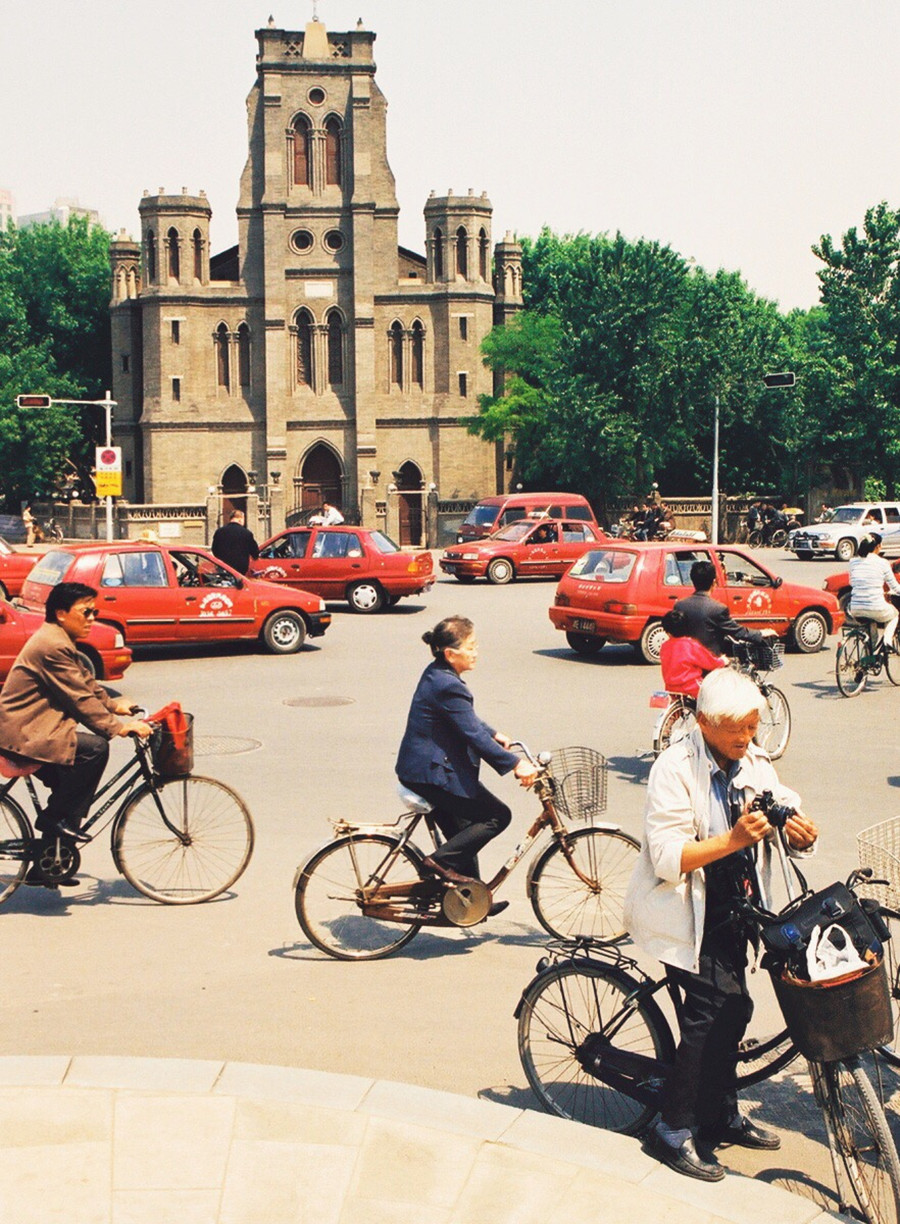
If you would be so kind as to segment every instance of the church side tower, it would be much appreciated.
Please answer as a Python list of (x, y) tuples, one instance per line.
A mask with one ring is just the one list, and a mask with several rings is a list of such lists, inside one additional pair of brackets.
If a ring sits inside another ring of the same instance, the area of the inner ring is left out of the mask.
[(115, 418), (115, 437), (123, 452), (123, 495), (130, 501), (140, 501), (143, 497), (142, 449), (138, 422), (143, 408), (141, 310), (137, 299), (141, 290), (141, 247), (123, 229), (110, 244), (110, 259), (112, 278), (112, 294), (110, 304), (114, 397), (117, 402)]

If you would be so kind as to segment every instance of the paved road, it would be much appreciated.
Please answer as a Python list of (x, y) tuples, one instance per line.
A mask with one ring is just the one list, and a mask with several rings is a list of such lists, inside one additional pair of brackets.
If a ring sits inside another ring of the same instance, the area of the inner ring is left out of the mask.
[[(240, 1060), (298, 1065), (415, 1083), (521, 1105), (533, 1104), (517, 1059), (513, 1010), (544, 943), (524, 894), (524, 864), (506, 886), (510, 909), (474, 933), (422, 933), (399, 957), (358, 966), (330, 961), (306, 946), (293, 915), (291, 882), (297, 861), (329, 834), (329, 818), (391, 819), (395, 811), (393, 764), (413, 686), (429, 655), (419, 635), (444, 615), (460, 611), (475, 620), (482, 658), (469, 678), (479, 710), (499, 728), (539, 749), (581, 743), (603, 750), (610, 762), (609, 816), (638, 835), (654, 712), (646, 703), (660, 681), (657, 669), (637, 664), (629, 647), (608, 647), (595, 660), (575, 657), (546, 618), (554, 583), (519, 583), (503, 589), (441, 580), (427, 597), (374, 617), (354, 616), (337, 604), (332, 629), (298, 656), (277, 658), (248, 649), (158, 653), (134, 664), (121, 688), (154, 707), (175, 696), (197, 715), (196, 733), (209, 747), (240, 747), (225, 740), (253, 741), (253, 751), (197, 757), (197, 769), (231, 783), (247, 798), (259, 835), (253, 861), (232, 896), (202, 907), (170, 908), (144, 901), (114, 872), (105, 835), (86, 849), (82, 888), (60, 895), (22, 888), (4, 908), (0, 1053), (126, 1054)], [(851, 702), (835, 695), (832, 639), (827, 650), (814, 656), (789, 655), (779, 682), (788, 693), (796, 722), (781, 771), (823, 829), (822, 848), (810, 876), (818, 887), (845, 873), (855, 857), (855, 832), (896, 812), (900, 782), (900, 749), (895, 732), (900, 695), (883, 683)], [(761, 1115), (806, 1132), (776, 1160), (734, 1152), (729, 1164), (777, 1180), (829, 1184), (830, 1176), (800, 1077), (789, 1075), (761, 1091)], [(495, 787), (514, 807), (513, 829), (485, 856), (488, 869), (508, 854), (534, 810), (535, 799), (504, 778)], [(786, 577), (818, 586), (834, 564), (777, 558), (774, 567)]]

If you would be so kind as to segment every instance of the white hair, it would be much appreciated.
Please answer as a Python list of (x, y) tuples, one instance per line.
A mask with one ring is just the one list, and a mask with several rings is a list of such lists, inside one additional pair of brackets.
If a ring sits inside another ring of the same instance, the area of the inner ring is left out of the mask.
[(697, 698), (697, 711), (713, 724), (718, 724), (724, 720), (742, 721), (754, 712), (762, 713), (765, 707), (765, 701), (758, 687), (746, 676), (728, 667), (710, 672), (702, 681)]

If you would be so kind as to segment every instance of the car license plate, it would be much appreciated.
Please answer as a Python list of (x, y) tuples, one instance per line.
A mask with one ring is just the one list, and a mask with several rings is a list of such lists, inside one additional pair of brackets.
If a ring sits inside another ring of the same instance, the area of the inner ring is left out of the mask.
[(595, 624), (593, 621), (583, 618), (573, 618), (573, 630), (590, 633), (595, 633)]

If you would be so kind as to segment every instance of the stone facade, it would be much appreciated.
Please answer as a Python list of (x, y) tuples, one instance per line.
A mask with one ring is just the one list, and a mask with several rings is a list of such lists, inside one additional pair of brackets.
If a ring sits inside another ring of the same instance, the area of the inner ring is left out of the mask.
[(289, 522), (330, 500), (367, 525), (386, 526), (405, 543), (423, 543), (424, 501), (429, 489), (446, 498), (480, 497), (505, 487), (500, 450), (469, 435), (460, 419), (477, 411), (477, 396), (494, 388), (478, 348), (486, 333), (521, 307), (521, 249), (511, 238), (492, 247), (490, 203), (485, 194), (430, 196), (424, 207), (426, 255), (398, 247), (396, 187), (386, 154), (386, 102), (375, 80), (374, 34), (363, 29), (331, 34), (315, 20), (300, 34), (269, 26), (258, 31), (257, 80), (248, 97), (249, 154), (240, 185), (238, 246), (211, 258), (209, 252), (210, 207), (204, 195), (146, 194), (140, 204), (141, 242), (121, 236), (112, 243), (112, 323), (116, 441), (124, 447), (126, 496), (139, 501), (194, 501), (214, 485), (236, 499), (255, 481), (280, 488)]

